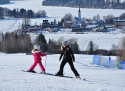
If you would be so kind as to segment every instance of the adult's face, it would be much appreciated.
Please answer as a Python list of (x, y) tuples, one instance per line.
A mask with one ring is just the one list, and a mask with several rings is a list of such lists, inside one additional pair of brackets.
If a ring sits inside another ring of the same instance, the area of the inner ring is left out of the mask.
[(63, 44), (64, 49), (67, 45), (65, 44)]

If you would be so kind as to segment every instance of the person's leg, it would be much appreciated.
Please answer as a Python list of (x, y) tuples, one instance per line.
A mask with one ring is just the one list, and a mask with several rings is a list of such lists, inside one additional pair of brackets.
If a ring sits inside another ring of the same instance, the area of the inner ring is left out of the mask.
[(64, 60), (63, 60), (60, 66), (60, 68), (56, 75), (64, 76), (63, 75), (63, 69), (65, 65), (67, 62)]
[(30, 70), (34, 70), (34, 69), (37, 64), (37, 62), (33, 62), (35, 63), (30, 67)]
[(43, 66), (41, 61), (37, 63), (39, 64), (41, 70), (44, 71), (45, 71), (45, 70), (44, 66)]
[(68, 62), (72, 71), (73, 71), (76, 77), (80, 75), (78, 73), (74, 66), (73, 62)]

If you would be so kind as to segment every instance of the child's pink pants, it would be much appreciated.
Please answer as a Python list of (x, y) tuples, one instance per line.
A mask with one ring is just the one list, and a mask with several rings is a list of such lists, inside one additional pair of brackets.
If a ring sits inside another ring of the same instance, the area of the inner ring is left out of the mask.
[(45, 69), (43, 66), (41, 61), (36, 62), (38, 61), (34, 61), (34, 63), (30, 68), (31, 70), (35, 70), (34, 69), (37, 64), (38, 63), (40, 67), (40, 68), (43, 72)]

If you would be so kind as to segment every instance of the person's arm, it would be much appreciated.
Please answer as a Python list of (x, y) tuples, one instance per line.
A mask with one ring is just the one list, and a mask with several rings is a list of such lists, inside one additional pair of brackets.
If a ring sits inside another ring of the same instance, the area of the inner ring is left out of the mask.
[(75, 61), (75, 58), (71, 48), (70, 47), (70, 52), (72, 56), (73, 62)]
[(48, 55), (47, 53), (45, 54), (43, 54), (39, 53), (41, 57)]
[(63, 50), (59, 58), (59, 62), (60, 61), (63, 55)]

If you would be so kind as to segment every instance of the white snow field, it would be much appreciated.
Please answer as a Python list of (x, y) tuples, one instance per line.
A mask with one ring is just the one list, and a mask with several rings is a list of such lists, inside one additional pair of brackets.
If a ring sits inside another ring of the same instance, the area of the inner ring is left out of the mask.
[[(46, 6), (42, 6), (42, 1), (44, 0), (23, 0), (21, 1), (11, 1), (11, 3), (10, 4), (6, 4), (0, 5), (0, 7), (6, 7), (10, 9), (15, 9), (13, 8), (18, 9), (16, 8), (20, 9), (23, 8), (29, 10), (27, 9), (31, 9), (35, 12), (37, 12), (39, 10), (45, 10), (47, 14), (48, 17), (44, 18), (36, 19), (31, 19), (31, 24), (34, 25), (36, 21), (38, 25), (43, 22), (43, 20), (47, 19), (50, 21), (48, 22), (54, 21), (55, 18), (58, 21), (56, 22), (61, 21), (61, 17), (62, 19), (64, 15), (68, 13), (70, 13), (74, 16), (78, 16), (78, 8), (62, 7), (58, 7)], [(125, 12), (123, 9), (86, 9), (82, 8), (81, 11), (81, 15), (82, 17), (91, 18), (96, 15), (99, 14), (101, 18), (104, 16), (106, 16), (110, 14), (112, 14), (117, 17), (118, 16)], [(10, 32), (18, 29), (19, 22), (21, 25), (22, 23), (22, 19), (18, 19), (18, 20), (16, 19), (14, 20), (10, 18), (9, 20), (3, 20), (1, 21), (0, 19), (0, 31), (4, 32), (4, 33), (8, 31), (10, 31)]]
[[(30, 68), (30, 67), (33, 63), (33, 57), (32, 55), (18, 54), (5, 54), (1, 53), (0, 56), (0, 91), (125, 91), (125, 70), (123, 70), (115, 68), (109, 68), (103, 67), (96, 65), (91, 64), (92, 60), (92, 55), (75, 55), (76, 59), (76, 62), (75, 61), (74, 63), (75, 67), (79, 73), (81, 77), (82, 78), (86, 78), (86, 80), (85, 81), (77, 79), (65, 78), (59, 77), (33, 73), (23, 72), (20, 70), (26, 70)], [(48, 55), (47, 58), (46, 72), (51, 73), (56, 73), (59, 69), (60, 63), (58, 60), (60, 55), (58, 54), (54, 55)], [(68, 64), (66, 64), (64, 70), (65, 75), (75, 77)], [(40, 72), (40, 69), (38, 65), (37, 65), (35, 69), (35, 71)], [(45, 67), (45, 58), (44, 56), (42, 62)], [(113, 59), (115, 59), (115, 57), (110, 57)], [(77, 62), (79, 62), (82, 64), (75, 63)]]

